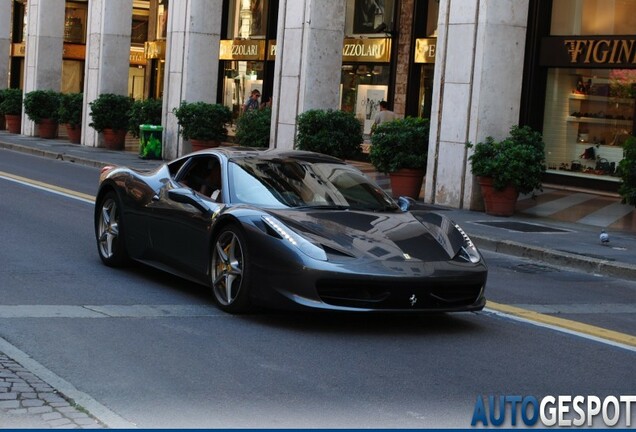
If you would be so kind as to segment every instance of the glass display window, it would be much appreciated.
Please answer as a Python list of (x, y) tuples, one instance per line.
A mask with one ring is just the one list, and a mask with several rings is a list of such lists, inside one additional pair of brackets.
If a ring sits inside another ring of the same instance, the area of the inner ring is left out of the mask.
[(392, 32), (394, 28), (394, 0), (346, 0), (345, 27), (345, 33), (347, 36), (354, 35), (369, 35), (376, 34), (384, 36), (388, 33)]
[(364, 127), (364, 133), (369, 134), (376, 114), (379, 110), (379, 103), (383, 100), (387, 100), (389, 83), (390, 72), (388, 64), (359, 63), (346, 63), (342, 67), (340, 99), (341, 110), (354, 113), (356, 117)]
[(552, 3), (551, 35), (621, 35), (632, 34), (636, 26), (636, 3), (632, 0), (559, 0)]
[(548, 170), (571, 175), (590, 175), (609, 180), (618, 181), (616, 169), (623, 156), (622, 144), (634, 130), (635, 101), (636, 93), (636, 70), (620, 69), (581, 69), (551, 68), (548, 73), (543, 135), (546, 146), (546, 161)]
[(156, 39), (163, 40), (167, 39), (167, 30), (168, 14), (169, 0), (159, 0), (157, 7), (157, 26)]
[[(263, 62), (255, 61), (225, 61), (223, 87), (223, 104), (231, 110), (235, 118), (239, 116), (245, 103), (253, 90), (258, 90), (262, 96), (264, 73)], [(262, 98), (259, 102), (263, 102)]]
[(268, 9), (269, 4), (268, 0), (230, 0), (228, 15), (228, 28), (227, 39), (237, 39), (264, 38), (266, 37)]
[(87, 6), (87, 3), (71, 2), (67, 2), (65, 12), (64, 35), (64, 42), (69, 43), (82, 44), (86, 43)]

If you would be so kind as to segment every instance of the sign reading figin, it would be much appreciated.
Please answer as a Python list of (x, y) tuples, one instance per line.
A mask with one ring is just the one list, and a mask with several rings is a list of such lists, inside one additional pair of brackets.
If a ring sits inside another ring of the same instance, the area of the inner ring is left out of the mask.
[(636, 37), (614, 36), (564, 36), (562, 37), (546, 37), (541, 40), (541, 47), (540, 62), (541, 66), (556, 67), (601, 68), (636, 68)]

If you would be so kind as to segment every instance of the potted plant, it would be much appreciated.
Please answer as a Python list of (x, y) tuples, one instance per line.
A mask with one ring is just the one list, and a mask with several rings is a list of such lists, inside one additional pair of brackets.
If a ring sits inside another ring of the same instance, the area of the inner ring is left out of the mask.
[(7, 129), (10, 133), (19, 134), (21, 131), (21, 126), (22, 104), (23, 94), (21, 89), (12, 88), (1, 90), (2, 94), (0, 105), (0, 113), (4, 115), (5, 117)]
[(236, 131), (235, 138), (240, 146), (257, 147), (269, 147), (271, 124), (271, 108), (267, 107), (259, 110), (249, 110), (239, 116), (236, 122)]
[(232, 120), (232, 114), (228, 107), (221, 104), (214, 104), (203, 102), (192, 102), (182, 101), (179, 107), (172, 110), (177, 118), (180, 129), (180, 133), (184, 139), (191, 141), (193, 151), (200, 150), (206, 148), (219, 146), (222, 141), (227, 139), (227, 126)]
[(623, 144), (623, 149), (624, 157), (619, 163), (617, 171), (622, 180), (621, 184), (618, 191), (622, 198), (622, 203), (630, 205), (636, 206), (636, 137), (630, 135)]
[(104, 146), (109, 149), (118, 150), (124, 150), (125, 138), (129, 125), (129, 121), (128, 114), (134, 100), (128, 96), (109, 93), (100, 94), (100, 95), (90, 103), (92, 121), (89, 125), (102, 134), (104, 142)]
[(297, 135), (294, 143), (298, 149), (326, 154), (343, 159), (350, 159), (358, 156), (361, 152), (361, 145), (363, 141), (362, 126), (352, 113), (331, 109), (327, 110), (313, 109), (300, 114), (297, 118)]
[(371, 138), (371, 145), (369, 155), (370, 161), (379, 172), (388, 173), (390, 177), (392, 192), (394, 196), (407, 196), (418, 199), (426, 170), (428, 150), (429, 126), (429, 120), (420, 118), (408, 117), (379, 124)]
[(467, 148), (474, 148), (474, 152), (469, 158), (471, 165), (472, 173), (478, 177), (484, 199), (486, 213), (501, 216), (509, 216), (513, 214), (518, 195), (530, 193), (537, 189), (541, 190), (542, 178), (545, 168), (545, 160), (544, 143), (541, 134), (528, 126), (521, 127), (514, 125), (505, 139), (498, 141), (489, 136), (486, 140), (475, 145), (467, 144)]
[(79, 144), (81, 141), (81, 131), (83, 107), (83, 93), (66, 93), (60, 95), (60, 105), (58, 111), (58, 120), (60, 124), (65, 124), (66, 126), (67, 134), (71, 143)]
[(129, 133), (134, 137), (139, 139), (139, 157), (146, 159), (161, 159), (162, 147), (162, 100), (150, 98), (143, 100), (138, 100), (134, 101), (129, 112)]
[(57, 137), (58, 116), (58, 112), (60, 101), (60, 93), (52, 90), (36, 90), (25, 93), (23, 102), (25, 112), (29, 119), (38, 125), (38, 133), (41, 138), (49, 139)]

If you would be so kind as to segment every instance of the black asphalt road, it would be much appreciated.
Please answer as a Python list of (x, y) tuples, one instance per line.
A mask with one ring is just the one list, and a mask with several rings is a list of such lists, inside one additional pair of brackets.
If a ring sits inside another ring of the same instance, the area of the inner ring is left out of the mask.
[[(218, 310), (206, 289), (142, 266), (117, 271), (101, 265), (93, 239), (93, 205), (0, 178), (0, 336), (67, 381), (125, 419), (143, 428), (292, 427), (404, 428), (437, 427), (470, 427), (475, 401), (479, 395), (614, 395), (635, 394), (636, 352), (486, 312), (424, 317), (303, 314), (293, 314), (264, 311), (247, 316), (230, 316)], [(499, 303), (558, 308), (580, 304), (563, 317), (582, 320), (634, 335), (634, 283), (569, 272), (505, 256), (486, 253), (491, 268), (489, 298)], [(95, 193), (98, 170), (0, 150), (0, 170), (89, 194)], [(603, 312), (605, 304), (623, 305), (625, 313)]]

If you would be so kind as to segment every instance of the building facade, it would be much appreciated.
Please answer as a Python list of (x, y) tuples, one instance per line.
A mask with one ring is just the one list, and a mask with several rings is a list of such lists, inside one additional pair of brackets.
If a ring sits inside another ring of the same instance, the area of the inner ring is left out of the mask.
[[(103, 0), (0, 0), (0, 48), (11, 55), (0, 58), (0, 86), (84, 92), (83, 146), (101, 146), (100, 136), (89, 127), (89, 103), (101, 93), (116, 93), (138, 98), (159, 97), (163, 100), (164, 158), (171, 159), (191, 151), (190, 144), (181, 140), (173, 110), (182, 100), (223, 103), (237, 115), (252, 89), (258, 89), (272, 107), (271, 147), (293, 148), (297, 115), (312, 108), (337, 109), (353, 112), (367, 133), (380, 100), (386, 100), (398, 115), (431, 118), (425, 201), (453, 207), (479, 209), (482, 201), (469, 167), (467, 142), (478, 142), (489, 136), (502, 139), (513, 124), (528, 124), (544, 132), (549, 182), (601, 191), (615, 191), (618, 185), (615, 169), (622, 156), (620, 144), (634, 129), (635, 60), (634, 7), (628, 0)], [(23, 134), (34, 135), (34, 125), (23, 120)]]

